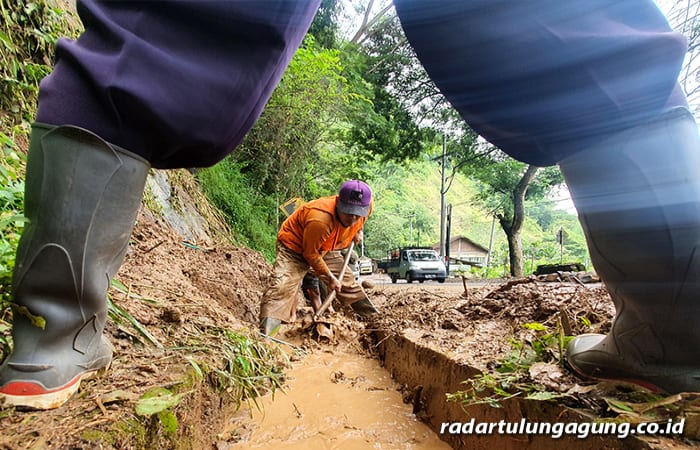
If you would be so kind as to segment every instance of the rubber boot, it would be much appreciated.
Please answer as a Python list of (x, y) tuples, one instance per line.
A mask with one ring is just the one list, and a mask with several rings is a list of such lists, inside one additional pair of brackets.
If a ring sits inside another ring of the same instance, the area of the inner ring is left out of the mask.
[(608, 336), (589, 334), (576, 337), (569, 345), (567, 359), (574, 371), (585, 378), (631, 382), (657, 392), (675, 393), (687, 391), (700, 391), (700, 328), (696, 325), (700, 314), (700, 156), (700, 141), (696, 124), (688, 111), (678, 108), (656, 121), (618, 134), (592, 149), (569, 158), (560, 163), (586, 236), (593, 265), (611, 295), (617, 312)]
[(367, 318), (378, 313), (379, 312), (367, 296), (365, 298), (353, 303), (350, 305), (357, 315), (363, 318)]
[[(14, 310), (13, 315), (13, 351), (0, 367), (0, 399), (7, 404), (34, 409), (51, 409), (62, 405), (78, 388), (81, 379), (110, 364), (112, 356), (112, 346), (103, 334), (107, 313), (106, 294), (112, 278), (122, 263), (141, 200), (149, 165), (145, 160), (107, 143), (88, 131), (74, 127), (35, 124), (32, 131), (25, 183), (25, 214), (29, 221), (18, 246), (13, 281)], [(29, 314), (43, 318), (45, 322), (43, 328), (31, 322)]]
[(269, 337), (273, 337), (277, 334), (281, 327), (281, 321), (278, 319), (267, 317), (261, 318), (260, 328), (260, 332), (264, 335)]

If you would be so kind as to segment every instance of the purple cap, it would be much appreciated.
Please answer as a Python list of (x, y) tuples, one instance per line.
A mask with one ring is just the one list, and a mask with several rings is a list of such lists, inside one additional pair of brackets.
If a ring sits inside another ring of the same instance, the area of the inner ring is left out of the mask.
[(370, 187), (364, 182), (357, 180), (349, 180), (344, 183), (339, 190), (337, 208), (342, 213), (364, 217), (368, 216), (372, 195)]

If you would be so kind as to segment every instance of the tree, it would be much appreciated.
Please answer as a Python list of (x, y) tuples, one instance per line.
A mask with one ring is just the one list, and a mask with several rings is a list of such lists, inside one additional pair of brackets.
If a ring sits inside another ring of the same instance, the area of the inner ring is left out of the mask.
[(563, 183), (563, 178), (557, 167), (540, 168), (517, 161), (489, 144), (471, 142), (467, 148), (463, 147), (461, 152), (454, 152), (458, 157), (460, 170), (469, 177), (479, 181), (481, 190), (475, 200), (484, 206), (497, 220), (507, 239), (511, 275), (517, 277), (523, 276), (523, 259), (522, 230), (526, 215), (525, 210), (525, 201), (545, 197), (553, 187)]
[(359, 27), (355, 32), (353, 36), (349, 41), (353, 44), (360, 44), (372, 35), (379, 32), (386, 21), (390, 11), (393, 7), (393, 2), (385, 0), (375, 3), (375, 0), (369, 0), (366, 5), (360, 4), (355, 11), (355, 15), (361, 15), (362, 19)]
[(342, 75), (342, 67), (338, 51), (316, 47), (314, 37), (308, 36), (304, 44), (297, 52), (259, 119), (244, 141), (230, 157), (249, 178), (254, 187), (261, 192), (269, 194), (277, 193), (282, 199), (292, 196), (306, 196), (316, 182), (308, 176), (317, 171), (319, 145), (338, 121), (343, 118), (349, 95), (346, 79)]
[(366, 80), (377, 86), (381, 86), (395, 98), (399, 106), (410, 113), (416, 124), (421, 127), (448, 131), (453, 128), (461, 129), (462, 119), (446, 100), (429, 76), (415, 54), (404, 33), (399, 20), (393, 10), (389, 10), (375, 26), (360, 49), (367, 58)]
[(397, 90), (396, 74), (422, 68), (413, 54), (394, 14), (384, 14), (370, 21), (375, 27), (380, 28), (382, 32), (372, 33), (361, 46), (350, 43), (343, 49), (347, 59), (345, 76), (359, 89), (363, 91), (367, 102), (354, 104), (349, 121), (351, 125), (344, 137), (349, 147), (355, 151), (370, 158), (377, 156), (383, 161), (393, 160), (398, 161), (415, 158), (423, 153), (426, 130), (420, 128), (408, 106), (405, 95)]
[(322, 0), (312, 23), (309, 28), (308, 33), (313, 36), (320, 47), (327, 49), (336, 49), (338, 45), (338, 33), (339, 27), (338, 22), (339, 8), (340, 10), (339, 0)]
[(700, 47), (700, 1), (696, 0), (674, 0), (666, 13), (670, 23), (674, 29), (683, 34), (688, 40), (688, 53), (682, 70), (679, 76), (679, 83), (688, 97), (689, 102), (696, 112), (700, 109), (700, 67), (698, 51)]

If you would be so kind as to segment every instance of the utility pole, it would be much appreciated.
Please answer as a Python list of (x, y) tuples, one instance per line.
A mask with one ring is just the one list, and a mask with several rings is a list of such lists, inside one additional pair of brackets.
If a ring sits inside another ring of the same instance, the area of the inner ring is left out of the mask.
[(446, 181), (446, 134), (443, 133), (442, 159), (441, 168), (441, 209), (440, 232), (440, 254), (444, 259), (445, 255), (445, 233), (446, 211), (445, 187)]
[(449, 258), (450, 252), (451, 230), (452, 203), (447, 206), (446, 232), (445, 245), (445, 263), (448, 274), (449, 270), (450, 263)]
[(557, 240), (560, 246), (560, 264), (564, 263), (563, 262), (563, 239), (564, 241), (563, 233), (563, 229), (561, 226), (557, 233)]
[(488, 251), (486, 259), (486, 274), (488, 274), (488, 269), (491, 261), (491, 257), (493, 249), (494, 234), (495, 230), (496, 217), (494, 214), (492, 221), (492, 222), (489, 245)]

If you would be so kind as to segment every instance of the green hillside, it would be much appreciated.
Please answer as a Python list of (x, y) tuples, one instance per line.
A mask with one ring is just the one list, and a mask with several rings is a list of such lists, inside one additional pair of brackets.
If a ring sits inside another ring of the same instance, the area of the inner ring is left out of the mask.
[[(372, 253), (391, 247), (411, 244), (428, 246), (438, 243), (440, 237), (441, 191), (441, 176), (440, 167), (435, 163), (424, 161), (411, 162), (407, 169), (399, 166), (386, 168), (382, 178), (372, 181), (376, 199), (376, 210), (366, 230), (367, 245)], [(472, 182), (459, 174), (451, 184), (446, 194), (446, 204), (452, 204), (452, 235), (463, 235), (486, 247), (488, 246), (492, 219), (472, 203), (472, 198), (476, 191)]]
[[(375, 193), (375, 210), (365, 229), (365, 255), (376, 258), (384, 257), (388, 249), (399, 246), (412, 245), (431, 246), (438, 243), (440, 238), (441, 176), (440, 165), (433, 161), (421, 160), (411, 162), (403, 166), (389, 163), (382, 166), (376, 178), (370, 181)], [(523, 231), (523, 244), (526, 273), (531, 273), (537, 264), (565, 262), (581, 262), (588, 266), (588, 260), (584, 237), (576, 216), (557, 209), (555, 201), (541, 201), (537, 203), (528, 203), (526, 209), (528, 215)], [(464, 236), (488, 249), (494, 220), (473, 199), (478, 190), (477, 183), (458, 173), (451, 183), (447, 182), (446, 205), (452, 205), (451, 237)], [(502, 267), (506, 264), (507, 248), (505, 236), (499, 225), (495, 222), (492, 261), (496, 268), (491, 272), (494, 276), (502, 274)], [(562, 228), (564, 236), (564, 246), (560, 246), (557, 240), (557, 231)]]

